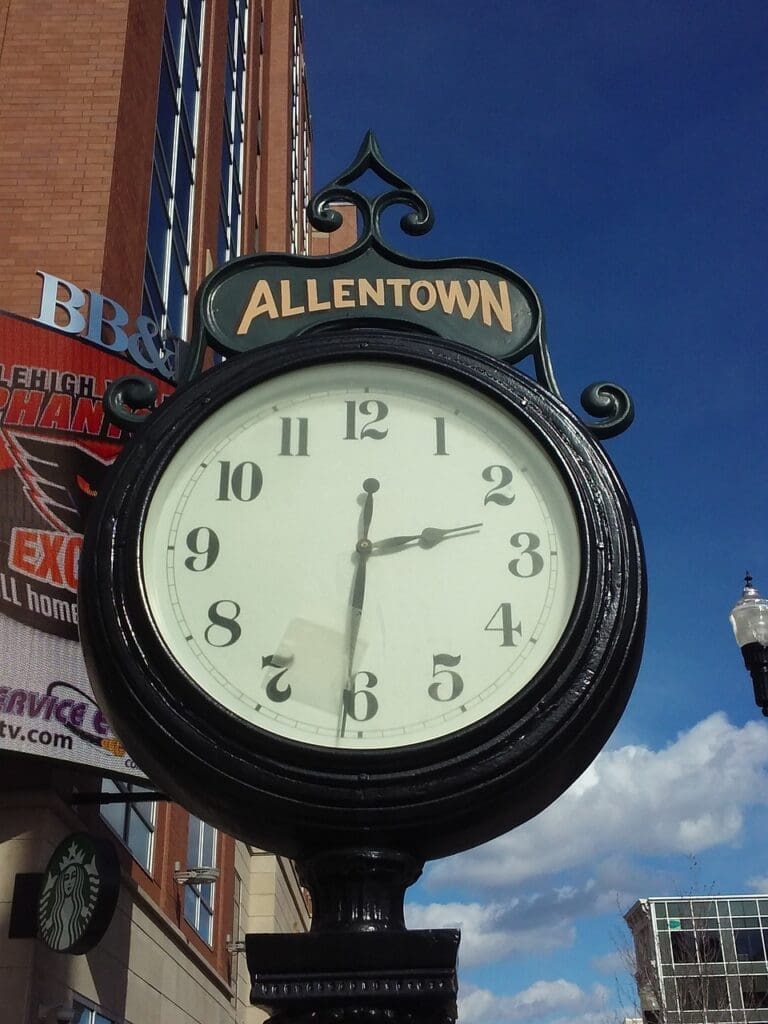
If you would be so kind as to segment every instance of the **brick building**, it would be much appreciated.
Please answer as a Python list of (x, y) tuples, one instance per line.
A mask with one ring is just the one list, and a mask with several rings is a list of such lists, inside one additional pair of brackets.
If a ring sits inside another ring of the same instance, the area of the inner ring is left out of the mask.
[[(32, 0), (0, 0), (0, 581), (0, 986), (4, 1019), (19, 1024), (73, 1020), (78, 1024), (155, 1024), (255, 1022), (264, 1015), (248, 1005), (248, 982), (238, 942), (246, 932), (307, 929), (308, 913), (292, 864), (235, 841), (169, 802), (139, 799), (148, 785), (94, 703), (77, 641), (76, 572), (84, 516), (101, 474), (119, 452), (121, 434), (104, 419), (100, 400), (106, 381), (127, 372), (151, 373), (167, 393), (173, 386), (173, 346), (189, 335), (191, 298), (207, 272), (236, 255), (254, 251), (310, 251), (304, 211), (310, 181), (310, 133), (299, 0), (64, 0), (42, 8)], [(81, 955), (55, 951), (36, 934), (35, 883), (62, 838), (82, 831), (113, 843), (119, 854), (121, 881), (117, 909), (101, 941)], [(185, 872), (201, 865), (219, 871), (216, 881)]]

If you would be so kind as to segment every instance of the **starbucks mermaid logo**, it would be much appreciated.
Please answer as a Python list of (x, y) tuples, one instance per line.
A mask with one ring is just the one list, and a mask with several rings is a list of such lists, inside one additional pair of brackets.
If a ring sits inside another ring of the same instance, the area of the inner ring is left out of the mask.
[(67, 837), (54, 851), (43, 877), (38, 904), (38, 927), (40, 937), (51, 950), (63, 953), (79, 953), (91, 948), (104, 932), (114, 910), (119, 884), (119, 868), (114, 850), (110, 843), (77, 832)]

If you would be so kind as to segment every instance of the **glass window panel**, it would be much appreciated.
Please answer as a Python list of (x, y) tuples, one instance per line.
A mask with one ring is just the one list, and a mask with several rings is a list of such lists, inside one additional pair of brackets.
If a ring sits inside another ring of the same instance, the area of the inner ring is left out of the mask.
[[(166, 21), (156, 125), (158, 144), (155, 156), (155, 172), (160, 194), (153, 197), (154, 208), (148, 221), (147, 256), (145, 263), (145, 290), (149, 312), (161, 330), (167, 328), (178, 334), (183, 331), (188, 289), (189, 255), (188, 242), (195, 172), (194, 168), (196, 119), (200, 76), (200, 37), (203, 0), (166, 0)], [(177, 251), (178, 265), (168, 261), (172, 246)], [(161, 208), (165, 210), (166, 220), (159, 216)], [(161, 245), (161, 227), (166, 231)], [(171, 188), (171, 169), (173, 169), (173, 188)]]
[(736, 956), (739, 960), (746, 961), (764, 960), (764, 954), (762, 932), (758, 929), (736, 930), (735, 935)]
[(167, 212), (167, 204), (161, 192), (157, 177), (153, 175), (150, 203), (148, 227), (147, 244), (152, 263), (158, 278), (162, 279), (166, 256), (167, 241), (170, 224)]
[(185, 159), (180, 157), (177, 164), (176, 175), (176, 183), (174, 211), (178, 218), (182, 229), (182, 239), (183, 251), (186, 252), (187, 246), (187, 239), (190, 217), (191, 195), (193, 182), (192, 169)]
[(730, 900), (730, 911), (732, 917), (741, 916), (747, 916), (758, 915), (757, 902), (754, 898), (749, 900)]
[(693, 901), (692, 905), (693, 915), (698, 918), (717, 916), (715, 901)]
[(699, 932), (697, 936), (700, 959), (704, 963), (723, 962), (723, 957), (720, 937), (717, 932)]
[(109, 1018), (96, 1011), (94, 1019), (94, 1024), (114, 1024), (114, 1022)]
[(215, 851), (214, 847), (215, 835), (215, 829), (208, 825), (203, 824), (203, 834), (202, 853), (203, 863), (211, 866), (215, 865)]
[(129, 813), (128, 818), (128, 824), (127, 845), (134, 855), (135, 859), (142, 865), (148, 865), (149, 859), (151, 835), (150, 831), (141, 819), (134, 813)]
[(176, 98), (176, 86), (172, 78), (167, 58), (164, 55), (161, 65), (160, 83), (158, 97), (158, 109), (156, 123), (156, 130), (162, 146), (162, 150), (169, 167), (172, 166), (175, 134), (175, 126), (178, 110)]
[(72, 1021), (72, 1024), (90, 1024), (91, 1013), (90, 1009), (86, 1007), (77, 1001), (73, 999), (73, 1009), (74, 1013)]
[[(119, 803), (105, 804), (101, 806), (101, 815), (128, 848), (135, 859), (148, 871), (150, 867), (156, 804), (142, 801), (143, 817), (139, 815), (133, 802), (126, 801)], [(105, 779), (102, 782), (102, 791), (106, 793), (117, 793), (130, 794), (144, 792), (151, 788), (119, 780), (115, 782)]]
[(709, 976), (702, 979), (703, 999), (704, 1007), (711, 1010), (725, 1009), (729, 1007), (729, 999), (727, 983), (725, 978), (721, 976)]
[(212, 933), (212, 913), (205, 905), (201, 904), (200, 909), (200, 917), (198, 931), (202, 938), (209, 944), (211, 943)]
[(768, 1008), (768, 977), (760, 975), (749, 975), (741, 977), (741, 984), (743, 1003), (745, 1009), (759, 1009)]
[(703, 1009), (704, 1005), (704, 992), (701, 978), (696, 977), (677, 978), (677, 985), (679, 1006), (682, 1011), (697, 1011)]
[(124, 837), (123, 832), (125, 820), (125, 813), (123, 805), (115, 803), (111, 804), (104, 804), (101, 808), (101, 816), (119, 836), (122, 840)]
[(144, 314), (152, 317), (156, 324), (160, 322), (164, 311), (164, 303), (160, 289), (157, 283), (155, 274), (148, 260), (145, 272), (144, 290), (145, 304)]
[(735, 928), (754, 928), (760, 926), (760, 922), (758, 917), (753, 917), (734, 917), (732, 920), (732, 926)]
[(233, 152), (233, 163), (238, 169), (238, 178), (241, 162), (243, 137), (242, 134), (242, 124), (237, 120), (234, 127)]
[(768, 900), (762, 899), (758, 901), (759, 910), (761, 915), (768, 916)]
[(201, 37), (201, 23), (203, 0), (188, 0), (188, 16), (193, 32), (193, 37), (195, 41), (196, 48), (199, 49)]
[(218, 224), (217, 247), (217, 265), (221, 265), (227, 260), (228, 252), (228, 233), (227, 226), (220, 215)]
[(696, 962), (696, 951), (695, 934), (691, 931), (674, 931), (670, 933), (674, 963), (687, 963)]
[(190, 121), (194, 124), (194, 114), (196, 107), (196, 101), (198, 86), (198, 78), (196, 61), (191, 53), (185, 56), (182, 72), (182, 98), (190, 117)]
[(197, 895), (195, 892), (195, 887), (191, 885), (185, 886), (184, 905), (184, 916), (195, 928), (197, 925), (196, 913), (197, 905)]
[(182, 0), (167, 0), (166, 7), (166, 31), (171, 42), (173, 52), (177, 65), (180, 58), (181, 43), (184, 20), (184, 13)]

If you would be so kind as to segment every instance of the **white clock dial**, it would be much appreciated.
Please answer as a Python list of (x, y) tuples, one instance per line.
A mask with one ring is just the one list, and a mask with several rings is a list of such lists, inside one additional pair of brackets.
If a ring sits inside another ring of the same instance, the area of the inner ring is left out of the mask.
[(215, 412), (178, 448), (151, 497), (142, 540), (143, 583), (147, 604), (158, 631), (179, 665), (212, 698), (238, 717), (279, 736), (331, 748), (362, 749), (392, 748), (436, 739), (477, 722), (521, 691), (554, 652), (572, 613), (581, 567), (577, 520), (567, 487), (546, 451), (506, 409), (446, 375), (394, 363), (353, 360), (290, 371), (251, 388)]

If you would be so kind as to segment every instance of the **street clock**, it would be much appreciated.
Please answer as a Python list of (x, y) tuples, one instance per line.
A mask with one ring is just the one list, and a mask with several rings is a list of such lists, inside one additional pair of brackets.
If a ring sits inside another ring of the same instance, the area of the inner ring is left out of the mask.
[(644, 626), (643, 563), (635, 516), (615, 472), (598, 443), (557, 397), (493, 356), (409, 330), (360, 328), (322, 332), (236, 357), (181, 389), (152, 416), (116, 465), (90, 522), (81, 571), (81, 631), (89, 672), (119, 735), (156, 784), (209, 822), (269, 849), (295, 856), (352, 844), (404, 850), (422, 859), (456, 852), (507, 830), (543, 809), (577, 778), (601, 748), (623, 710), (637, 671)]

